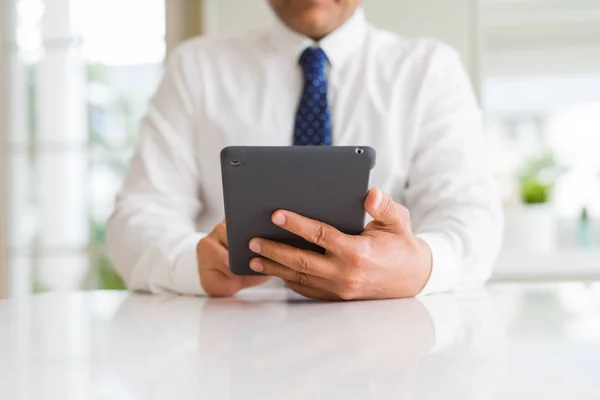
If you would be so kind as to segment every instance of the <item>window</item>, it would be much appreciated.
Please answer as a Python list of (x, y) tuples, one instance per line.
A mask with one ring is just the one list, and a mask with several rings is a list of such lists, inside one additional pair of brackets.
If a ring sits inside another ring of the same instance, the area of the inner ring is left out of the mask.
[(7, 150), (8, 178), (8, 221), (10, 289), (14, 295), (49, 289), (98, 288), (123, 288), (105, 255), (103, 244), (104, 226), (137, 138), (138, 122), (161, 76), (165, 51), (164, 0), (60, 0), (49, 3), (38, 0), (16, 0), (9, 12), (13, 24), (9, 31), (10, 53)]
[[(487, 0), (483, 9), (484, 49), (483, 59), (484, 71), (482, 100), (487, 117), (487, 126), (495, 156), (495, 169), (503, 179), (505, 194), (512, 197), (513, 204), (523, 189), (522, 182), (523, 171), (544, 159), (547, 166), (553, 166), (554, 173), (536, 178), (553, 184), (551, 197), (555, 215), (562, 221), (573, 221), (585, 214), (591, 218), (600, 218), (600, 163), (596, 149), (600, 148), (600, 3), (596, 0)], [(577, 246), (574, 232), (563, 234), (559, 231), (559, 247)]]

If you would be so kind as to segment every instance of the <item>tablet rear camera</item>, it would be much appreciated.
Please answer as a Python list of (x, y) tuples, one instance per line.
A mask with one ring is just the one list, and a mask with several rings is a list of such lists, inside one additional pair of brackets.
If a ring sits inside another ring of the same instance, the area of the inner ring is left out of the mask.
[(240, 161), (234, 160), (235, 161), (231, 161), (231, 165), (234, 167), (239, 167), (242, 163)]
[(364, 149), (360, 148), (356, 148), (355, 153), (356, 151), (356, 154), (360, 155), (364, 153)]

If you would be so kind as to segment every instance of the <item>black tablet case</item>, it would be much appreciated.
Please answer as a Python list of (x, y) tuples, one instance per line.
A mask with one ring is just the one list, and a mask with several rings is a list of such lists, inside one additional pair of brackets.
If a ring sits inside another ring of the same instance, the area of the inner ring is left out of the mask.
[(364, 202), (368, 189), (370, 173), (375, 164), (375, 150), (369, 147), (335, 147), (300, 146), (296, 147), (227, 147), (221, 151), (221, 163), (227, 232), (231, 271), (238, 275), (258, 275), (249, 268), (249, 261), (256, 256), (249, 248), (251, 238), (260, 237), (323, 253), (323, 249), (273, 224), (270, 218), (275, 210), (284, 209), (327, 223), (348, 234), (360, 234), (363, 230), (365, 217)]

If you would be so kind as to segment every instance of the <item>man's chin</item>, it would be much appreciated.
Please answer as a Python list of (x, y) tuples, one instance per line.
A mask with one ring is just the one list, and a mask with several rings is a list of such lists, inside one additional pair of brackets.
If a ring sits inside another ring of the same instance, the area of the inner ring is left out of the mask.
[(315, 38), (320, 38), (330, 33), (332, 22), (331, 24), (329, 13), (325, 10), (314, 7), (313, 9), (307, 10), (297, 17), (295, 30), (296, 30), (308, 36)]
[(301, 7), (306, 7), (306, 8), (310, 7), (329, 6), (338, 3), (338, 0), (296, 0), (297, 2), (296, 4)]

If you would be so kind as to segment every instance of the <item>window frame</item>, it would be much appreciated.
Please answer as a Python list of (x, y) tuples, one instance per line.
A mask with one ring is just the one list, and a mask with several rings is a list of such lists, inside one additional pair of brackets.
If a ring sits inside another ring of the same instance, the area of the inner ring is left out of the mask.
[(0, 16), (3, 16), (0, 22), (0, 120), (0, 216), (0, 298), (5, 298), (7, 294), (7, 281), (6, 266), (8, 257), (7, 254), (6, 231), (6, 198), (5, 194), (6, 188), (5, 183), (6, 173), (5, 140), (5, 132), (7, 127), (5, 118), (6, 98), (6, 62), (7, 57), (4, 55), (7, 51), (6, 40), (6, 27), (9, 26), (8, 21), (7, 2), (0, 2)]

